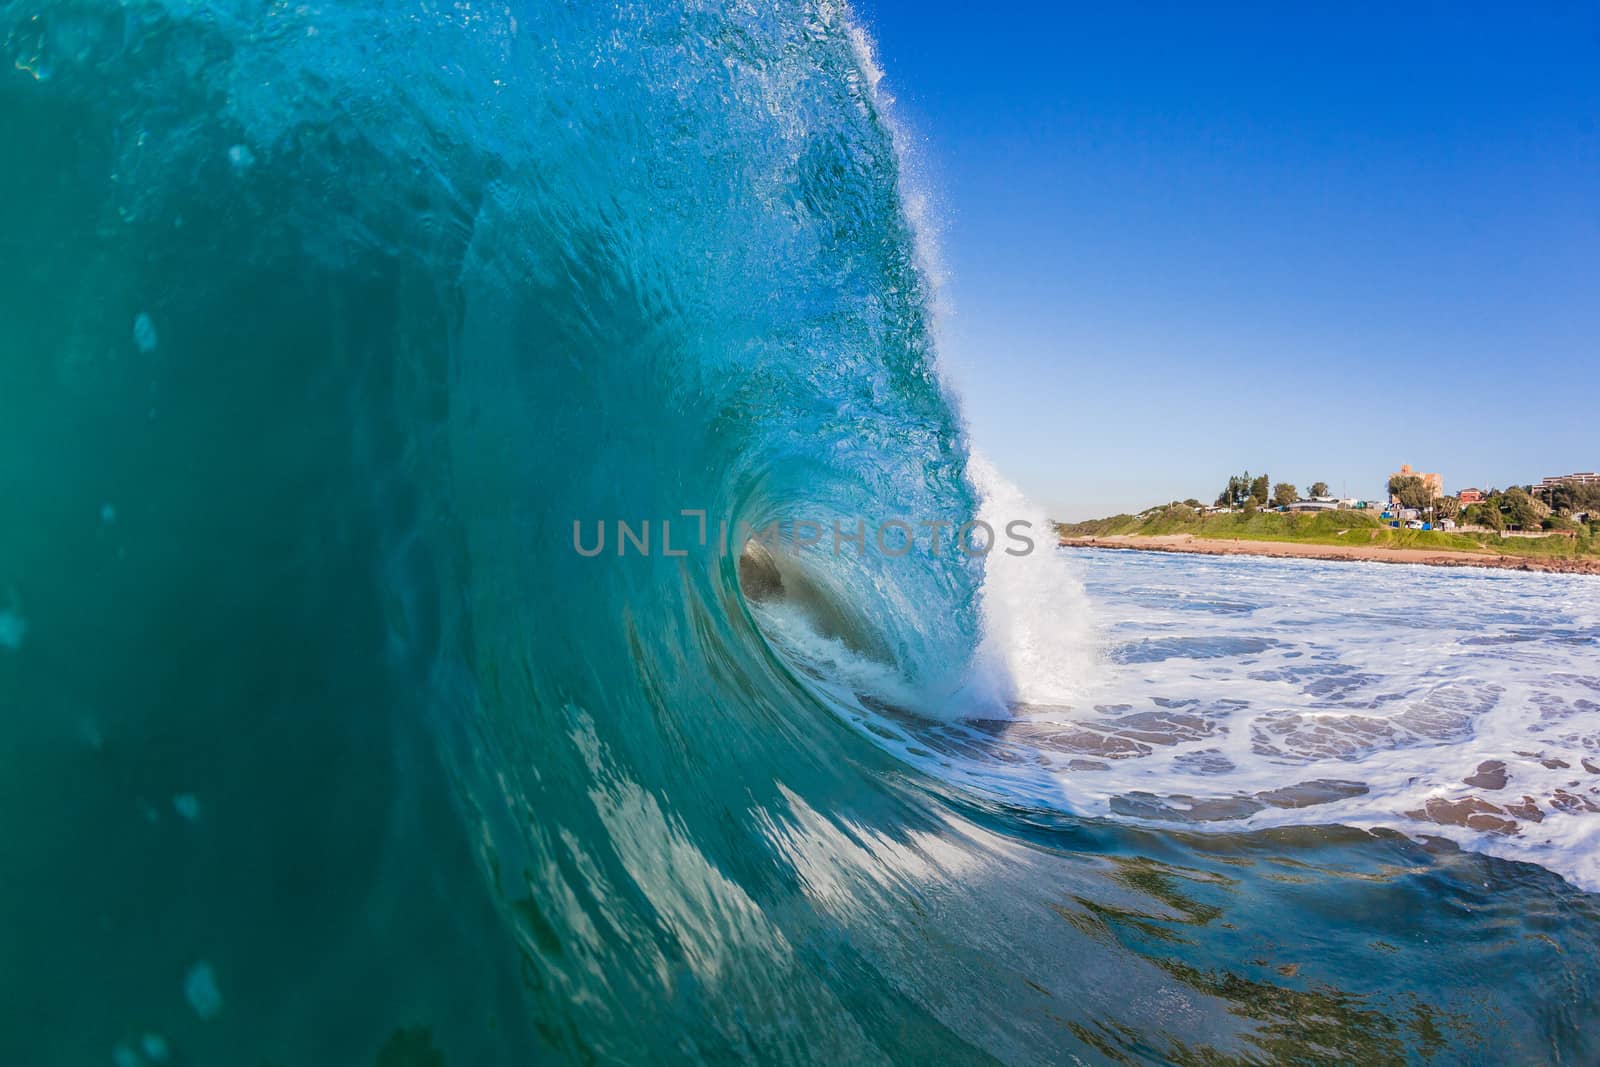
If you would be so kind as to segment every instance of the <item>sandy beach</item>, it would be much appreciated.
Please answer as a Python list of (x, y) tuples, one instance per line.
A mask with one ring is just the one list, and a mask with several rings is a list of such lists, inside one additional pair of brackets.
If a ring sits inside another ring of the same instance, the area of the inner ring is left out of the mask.
[(1059, 541), (1062, 546), (1218, 555), (1242, 555), (1430, 565), (1434, 566), (1481, 567), (1527, 571), (1600, 575), (1600, 559), (1513, 556), (1495, 553), (1442, 549), (1391, 548), (1367, 545), (1339, 545), (1251, 540), (1197, 538), (1189, 533), (1168, 535), (1112, 535), (1101, 537), (1064, 537)]

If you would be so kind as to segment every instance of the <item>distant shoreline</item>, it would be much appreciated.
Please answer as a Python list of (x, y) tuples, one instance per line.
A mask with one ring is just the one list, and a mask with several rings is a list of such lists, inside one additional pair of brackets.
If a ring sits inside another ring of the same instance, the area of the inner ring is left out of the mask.
[(1600, 575), (1600, 558), (1513, 556), (1500, 553), (1428, 548), (1394, 548), (1371, 545), (1345, 545), (1241, 539), (1214, 539), (1185, 534), (1156, 535), (1121, 534), (1101, 536), (1063, 536), (1058, 544), (1069, 547), (1233, 556), (1240, 555), (1331, 560), (1351, 562), (1377, 562), (1452, 567), (1478, 567), (1537, 572)]

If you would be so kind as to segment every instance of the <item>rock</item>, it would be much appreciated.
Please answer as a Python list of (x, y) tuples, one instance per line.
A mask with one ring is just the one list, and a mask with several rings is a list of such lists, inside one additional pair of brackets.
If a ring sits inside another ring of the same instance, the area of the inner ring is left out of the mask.
[(1405, 813), (1409, 817), (1424, 821), (1429, 821), (1442, 825), (1452, 825), (1486, 832), (1510, 835), (1518, 832), (1520, 826), (1514, 819), (1508, 818), (1506, 810), (1478, 797), (1468, 797), (1458, 800), (1451, 800), (1444, 798), (1433, 798), (1427, 801), (1424, 809)]
[(1273, 790), (1257, 792), (1255, 798), (1274, 807), (1287, 808), (1302, 808), (1367, 794), (1370, 790), (1364, 783), (1330, 779), (1317, 779)]
[(1505, 810), (1518, 818), (1536, 822), (1542, 822), (1544, 814), (1531, 796), (1524, 795), (1521, 801), (1508, 803), (1504, 805)]
[(1499, 790), (1506, 786), (1508, 779), (1505, 762), (1490, 759), (1479, 764), (1474, 774), (1463, 779), (1464, 783), (1475, 787), (1492, 790)]
[(1178, 794), (1164, 799), (1143, 791), (1133, 791), (1125, 796), (1113, 796), (1108, 804), (1114, 814), (1154, 820), (1184, 822), (1203, 822), (1242, 819), (1265, 809), (1263, 804), (1249, 797), (1221, 797), (1199, 798)]
[(1563, 789), (1556, 789), (1550, 799), (1551, 806), (1564, 813), (1575, 814), (1581, 812), (1600, 812), (1600, 804), (1596, 804), (1593, 800), (1569, 792)]

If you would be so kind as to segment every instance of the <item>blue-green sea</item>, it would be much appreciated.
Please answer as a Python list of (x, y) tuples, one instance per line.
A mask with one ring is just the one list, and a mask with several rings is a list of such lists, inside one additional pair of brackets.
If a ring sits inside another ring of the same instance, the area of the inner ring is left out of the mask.
[[(1594, 580), (1563, 579), (1560, 613), (1533, 611), (1528, 588), (1482, 646), (1461, 626), (1361, 618), (1388, 589), (1299, 563), (1362, 612), (1307, 608), (1278, 570), (1246, 583), (1223, 562), (1078, 558), (1041, 545), (1024, 563), (947, 551), (751, 553), (740, 531), (793, 522), (970, 519), (1010, 498), (974, 454), (936, 356), (935, 295), (904, 150), (866, 38), (846, 5), (828, 0), (594, 2), (0, 0), (0, 1064), (22, 1067), (472, 1067), (551, 1063), (1600, 1063), (1600, 915), (1553, 789), (1588, 798), (1600, 630)], [(1377, 804), (1419, 775), (1444, 792), (1481, 758), (1505, 756), (1517, 790), (1517, 740), (1474, 730), (1549, 711), (1567, 725), (1526, 748), (1569, 765), (1534, 798), (1543, 820), (1493, 837)], [(1317, 737), (1397, 735), (1377, 720), (1442, 700), (1456, 732), (1339, 755)], [(575, 552), (574, 535), (653, 523), (653, 551)], [(1335, 814), (1300, 813), (1308, 781)], [(1389, 584), (1450, 582), (1396, 567)], [(1372, 634), (1407, 650), (1385, 668)]]

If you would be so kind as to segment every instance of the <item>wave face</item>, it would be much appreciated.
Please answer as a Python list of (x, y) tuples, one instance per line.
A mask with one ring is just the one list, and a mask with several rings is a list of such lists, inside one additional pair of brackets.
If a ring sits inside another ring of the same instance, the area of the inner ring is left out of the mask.
[[(622, 5), (28, 3), (2, 2), (0, 266), (0, 685), (7, 966), (0, 970), (0, 1061), (22, 1063), (456, 1064), (543, 1061), (1208, 1061), (1305, 1053), (1373, 1062), (1494, 1045), (1507, 1055), (1593, 1057), (1582, 1001), (1598, 959), (1589, 900), (1543, 870), (1335, 828), (1208, 836), (1153, 832), (965, 791), (886, 752), (859, 711), (946, 717), (1014, 696), (994, 634), (1014, 635), (1009, 665), (1041, 678), (1051, 653), (1037, 625), (997, 624), (982, 562), (920, 544), (906, 557), (815, 551), (770, 567), (740, 551), (740, 529), (781, 521), (963, 520), (979, 509), (961, 429), (933, 367), (928, 285), (906, 211), (901, 169), (863, 39), (837, 3)], [(653, 526), (655, 551), (616, 554), (616, 520)], [(697, 540), (688, 509), (734, 531), (729, 552)], [(593, 559), (574, 551), (573, 523), (587, 544), (603, 522), (614, 539)]]

